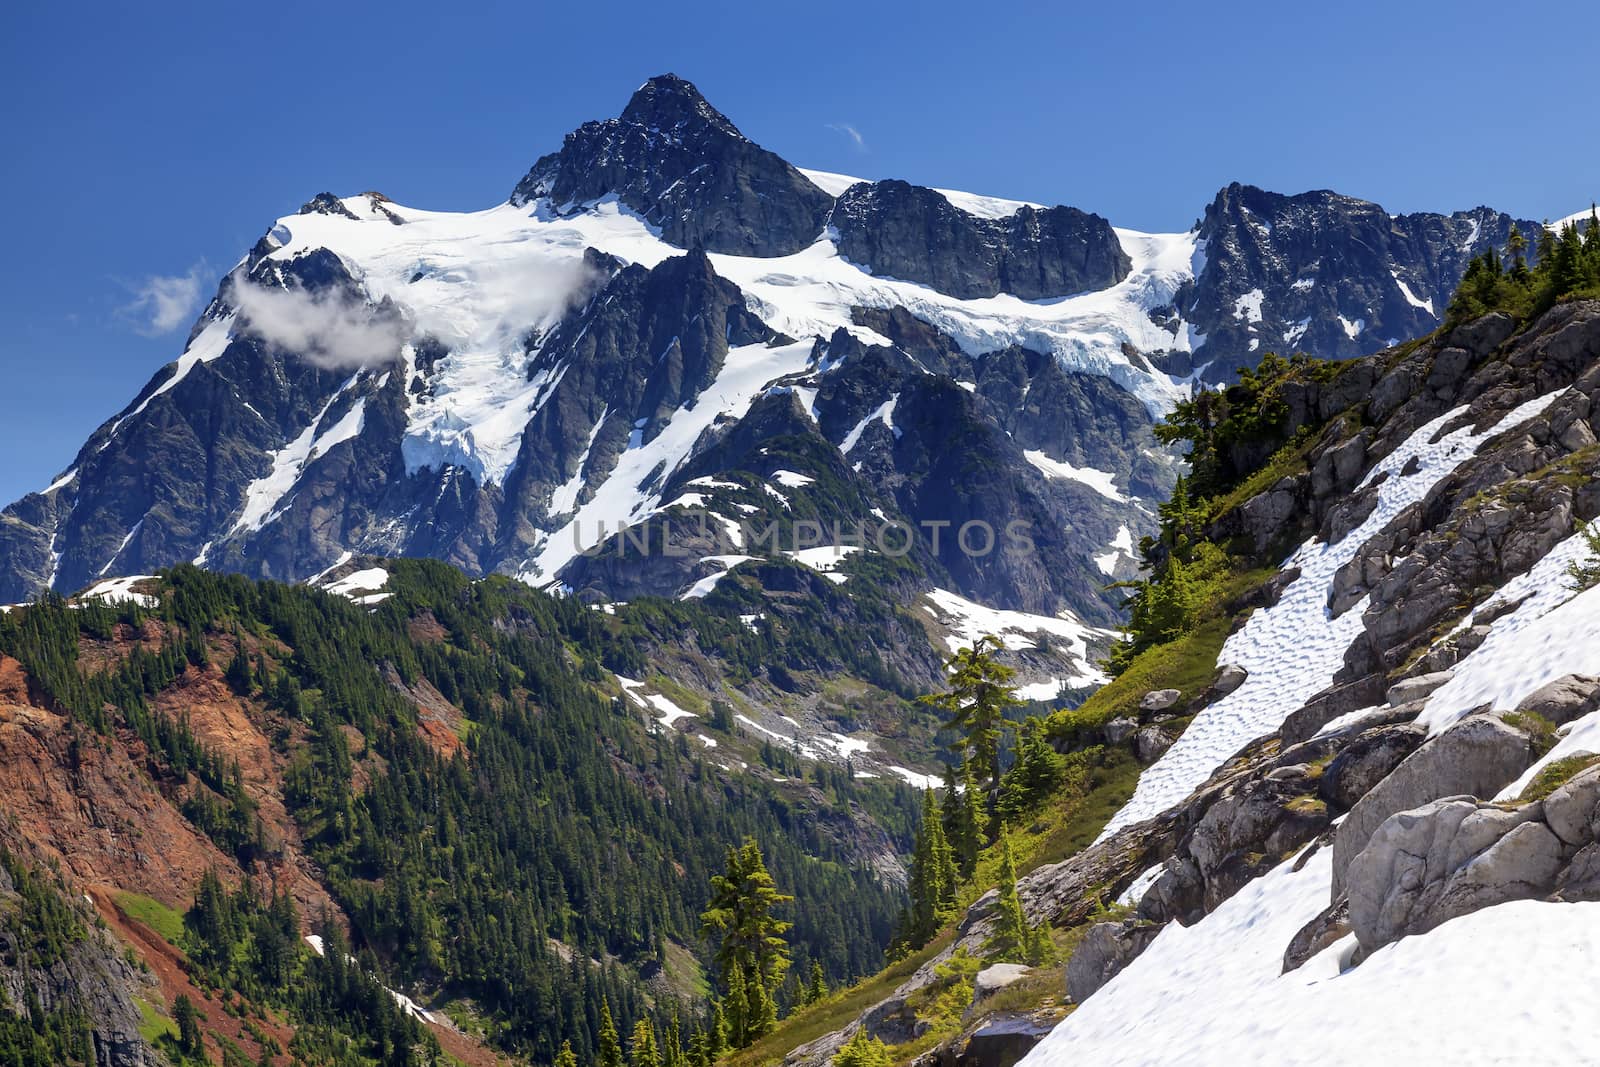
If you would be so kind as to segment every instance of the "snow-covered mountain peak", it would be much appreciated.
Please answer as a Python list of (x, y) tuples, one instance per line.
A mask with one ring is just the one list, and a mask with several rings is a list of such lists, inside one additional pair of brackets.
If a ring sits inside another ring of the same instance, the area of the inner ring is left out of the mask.
[[(226, 280), (179, 358), (90, 440), (71, 470), (0, 529), (11, 566), (0, 585), (19, 600), (46, 582), (76, 589), (109, 565), (147, 571), (179, 559), (299, 579), (345, 552), (439, 554), (474, 572), (540, 573), (572, 555), (549, 541), (580, 514), (592, 533), (652, 514), (679, 495), (675, 470), (737, 462), (764, 480), (776, 466), (756, 450), (761, 434), (817, 440), (862, 494), (850, 508), (893, 514), (876, 485), (898, 486), (902, 507), (989, 519), (1014, 505), (1047, 525), (1061, 555), (1029, 572), (937, 577), (967, 597), (1020, 596), (996, 605), (1111, 622), (1100, 563), (1149, 530), (1148, 506), (1171, 483), (1171, 462), (1150, 440), (1150, 424), (1205, 376), (1290, 345), (1342, 355), (1383, 332), (1407, 337), (1431, 326), (1454, 277), (1438, 276), (1436, 246), (1494, 242), (1504, 220), (1408, 222), (1401, 233), (1375, 205), (1238, 190), (1193, 233), (1143, 234), (1077, 209), (797, 169), (747, 138), (686, 80), (666, 74), (644, 83), (617, 118), (584, 124), (535, 164), (507, 202), (476, 212), (437, 212), (395, 203), (380, 194), (320, 195), (276, 223)], [(977, 448), (1003, 456), (1001, 499), (978, 492), (946, 451)], [(946, 480), (938, 490), (905, 488), (905, 470)], [(165, 468), (182, 457), (183, 471), (210, 471), (203, 483)], [(596, 502), (625, 501), (621, 514), (599, 515)]]

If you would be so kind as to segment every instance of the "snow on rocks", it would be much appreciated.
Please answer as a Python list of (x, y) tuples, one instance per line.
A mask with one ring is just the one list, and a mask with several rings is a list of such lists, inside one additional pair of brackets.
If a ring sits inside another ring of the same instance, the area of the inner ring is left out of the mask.
[(896, 393), (860, 420), (846, 435), (839, 445), (840, 452), (847, 454), (853, 449), (869, 425), (875, 421), (882, 421), (898, 438), (903, 432), (894, 426), (893, 413), (900, 395)]
[[(1471, 456), (1485, 440), (1540, 414), (1559, 394), (1559, 390), (1519, 406), (1481, 434), (1464, 425), (1434, 440), (1440, 430), (1465, 411), (1464, 407), (1447, 412), (1422, 427), (1374, 467), (1365, 484), (1371, 485), (1381, 477), (1375, 506), (1363, 524), (1332, 544), (1308, 540), (1284, 564), (1285, 569), (1298, 568), (1301, 576), (1286, 586), (1277, 604), (1256, 610), (1225, 643), (1219, 659), (1249, 672), (1242, 685), (1205, 708), (1164, 756), (1142, 774), (1133, 797), (1107, 824), (1098, 840), (1103, 840), (1121, 828), (1154, 815), (1183, 800), (1219, 766), (1248, 743), (1278, 728), (1286, 717), (1327, 686), (1343, 663), (1344, 652), (1363, 628), (1361, 605), (1334, 618), (1328, 613), (1328, 596), (1335, 575), (1368, 539)], [(1430, 705), (1455, 687), (1464, 672), (1458, 668), (1456, 679), (1433, 695)], [(1561, 673), (1583, 668), (1569, 665)]]
[(329, 410), (358, 379), (353, 376), (322, 407), (301, 433), (272, 455), (272, 469), (265, 475), (252, 481), (246, 488), (244, 505), (228, 535), (258, 530), (274, 517), (277, 506), (292, 489), (307, 465), (313, 458), (324, 453), (335, 444), (358, 435), (364, 422), (365, 398), (360, 399), (335, 425), (320, 433), (321, 425)]
[(1094, 562), (1101, 572), (1109, 577), (1114, 575), (1119, 562), (1124, 559), (1135, 562), (1134, 543), (1131, 531), (1124, 523), (1119, 529), (1117, 534), (1108, 545), (1108, 552), (1094, 556)]
[(810, 485), (816, 480), (812, 477), (787, 470), (777, 470), (772, 473), (772, 480), (787, 488), (803, 488)]
[(593, 547), (622, 526), (646, 518), (659, 508), (660, 488), (689, 456), (700, 436), (720, 417), (743, 415), (768, 381), (806, 367), (812, 347), (809, 341), (774, 347), (756, 344), (731, 348), (715, 381), (701, 393), (693, 407), (678, 410), (649, 443), (630, 443), (608, 476), (597, 485), (591, 484), (592, 493), (562, 528), (550, 534), (522, 577), (529, 579), (548, 578), (581, 552)]
[(388, 598), (392, 594), (382, 591), (387, 583), (390, 574), (380, 566), (354, 571), (323, 586), (326, 592), (345, 597), (361, 605), (373, 606)]
[(703, 557), (702, 562), (718, 565), (721, 569), (697, 580), (678, 596), (680, 600), (697, 599), (703, 598), (711, 593), (719, 582), (739, 564), (757, 558), (751, 556), (735, 554), (731, 555), (715, 555)]
[[(562, 218), (540, 202), (523, 209), (507, 203), (477, 213), (430, 212), (388, 202), (385, 207), (406, 224), (320, 213), (282, 217), (273, 231), (282, 245), (270, 255), (281, 261), (323, 246), (343, 258), (376, 303), (388, 299), (404, 311), (415, 333), (436, 336), (450, 351), (435, 369), (429, 395), (411, 398), (403, 452), (410, 470), (452, 463), (470, 471), (480, 483), (502, 483), (513, 462), (527, 418), (549, 393), (547, 382), (525, 379), (522, 339), (530, 328), (548, 327), (587, 286), (582, 252), (589, 246), (647, 268), (684, 252), (666, 243), (643, 221), (608, 198)], [(1069, 369), (1107, 376), (1136, 394), (1155, 415), (1188, 393), (1186, 383), (1123, 354), (1127, 344), (1140, 351), (1191, 350), (1204, 339), (1183, 324), (1157, 325), (1148, 312), (1169, 305), (1202, 263), (1195, 234), (1148, 234), (1118, 229), (1117, 237), (1133, 263), (1128, 277), (1108, 289), (1050, 301), (1025, 301), (1008, 294), (965, 301), (917, 284), (874, 276), (841, 258), (828, 234), (792, 256), (764, 258), (712, 254), (713, 269), (742, 288), (753, 311), (775, 329), (796, 338), (827, 337), (840, 327), (859, 333), (852, 308), (901, 306), (955, 338), (972, 355), (1017, 344), (1052, 353)], [(947, 192), (962, 209), (991, 218), (1017, 210), (1018, 203)], [(204, 359), (220, 338), (213, 334), (191, 348)], [(757, 384), (757, 390), (787, 373), (776, 369)]]
[(1456, 664), (1450, 681), (1432, 693), (1419, 721), (1436, 734), (1485, 702), (1498, 709), (1511, 709), (1540, 687), (1567, 674), (1600, 674), (1600, 643), (1592, 639), (1600, 625), (1600, 586), (1577, 593), (1567, 573), (1568, 564), (1587, 558), (1587, 547), (1581, 532), (1559, 543), (1526, 573), (1513, 579), (1479, 609), (1516, 603), (1516, 609), (1493, 620), (1484, 643)]
[(1014, 651), (1037, 647), (1036, 635), (1045, 634), (1064, 640), (1072, 656), (1084, 663), (1083, 674), (1067, 681), (1074, 686), (1104, 683), (1106, 677), (1089, 663), (1088, 639), (1115, 637), (1114, 632), (1086, 625), (1068, 612), (1056, 617), (987, 607), (946, 590), (936, 588), (926, 595), (923, 610), (948, 631), (944, 639), (952, 653), (988, 635), (997, 636), (1006, 648)]
[(109, 603), (134, 603), (147, 608), (155, 607), (160, 601), (156, 595), (133, 591), (133, 586), (141, 582), (157, 580), (155, 575), (130, 575), (98, 581), (78, 596), (77, 600), (96, 599)]
[(852, 545), (827, 545), (784, 552), (787, 557), (820, 573), (835, 584), (843, 584), (848, 578), (848, 574), (838, 573), (837, 569), (850, 554), (860, 550), (860, 546)]
[(938, 776), (916, 772), (907, 768), (896, 765), (891, 765), (886, 769), (892, 774), (899, 777), (913, 787), (920, 790), (942, 788), (942, 779)]
[[(121, 425), (144, 411), (151, 401), (177, 386), (196, 365), (217, 359), (225, 352), (232, 339), (232, 329), (236, 316), (231, 314), (218, 318), (211, 319), (188, 344), (183, 353), (173, 365), (173, 373), (129, 412), (119, 418), (106, 435), (99, 450), (103, 451), (111, 442)], [(64, 484), (70, 479), (64, 476), (51, 486), (52, 490)]]
[(1017, 686), (1015, 691), (1018, 698), (1025, 701), (1047, 701), (1055, 699), (1064, 691), (1069, 688), (1067, 681), (1054, 677), (1044, 681)]
[(624, 693), (635, 703), (645, 710), (659, 712), (659, 716), (655, 721), (663, 728), (671, 728), (681, 719), (698, 717), (696, 713), (685, 710), (664, 695), (643, 693), (646, 683), (620, 675), (615, 676)]
[(1127, 502), (1127, 497), (1116, 487), (1113, 473), (1091, 468), (1078, 468), (1067, 462), (1053, 459), (1041, 450), (1025, 450), (1024, 456), (1028, 462), (1047, 477), (1075, 481), (1088, 486), (1108, 499), (1118, 502)]

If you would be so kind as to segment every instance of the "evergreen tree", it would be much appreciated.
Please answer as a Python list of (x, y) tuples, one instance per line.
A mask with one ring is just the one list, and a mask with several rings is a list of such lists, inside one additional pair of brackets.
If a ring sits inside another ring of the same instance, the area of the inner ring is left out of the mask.
[(1006, 710), (1021, 705), (1010, 682), (1015, 673), (1013, 669), (999, 662), (995, 655), (1003, 646), (997, 637), (989, 635), (975, 641), (970, 647), (959, 650), (946, 660), (947, 692), (922, 697), (924, 702), (941, 709), (946, 715), (945, 727), (959, 732), (960, 736), (954, 747), (976, 765), (984, 786), (997, 789), (1001, 773), (1000, 755)]
[(564, 1040), (554, 1062), (554, 1067), (578, 1067), (578, 1059), (571, 1046), (570, 1040)]
[(998, 884), (999, 896), (996, 925), (993, 933), (985, 946), (985, 955), (992, 960), (1033, 964), (1046, 963), (1053, 949), (1044, 926), (1036, 927), (1029, 925), (1017, 890), (1015, 866), (1009, 839), (1003, 836), (1000, 841), (1001, 861)]
[(731, 1042), (729, 1027), (722, 999), (713, 999), (710, 1022), (706, 1031), (704, 1046), (708, 1063), (713, 1062), (721, 1057), (729, 1049)]
[(235, 693), (248, 696), (252, 689), (254, 679), (252, 665), (243, 645), (242, 640), (237, 630), (235, 632), (236, 651), (225, 673), (226, 680)]
[(681, 1042), (680, 1021), (675, 1011), (669, 1019), (664, 1033), (661, 1047), (662, 1059), (662, 1067), (684, 1067), (683, 1058), (683, 1050)]
[(203, 1054), (203, 1040), (198, 1011), (188, 996), (180, 993), (174, 1004), (174, 1018), (179, 1030), (178, 1045), (184, 1054), (194, 1056)]
[(624, 1058), (617, 1030), (611, 1013), (609, 1001), (602, 1001), (601, 1021), (598, 1036), (598, 1054), (597, 1067), (624, 1067)]
[(923, 811), (909, 873), (908, 886), (910, 901), (901, 934), (902, 941), (909, 947), (919, 947), (933, 937), (955, 905), (958, 875), (953, 851), (945, 838), (941, 819), (932, 789), (925, 789)]
[(1044, 720), (1031, 715), (1021, 730), (1014, 761), (1002, 780), (1000, 805), (1003, 820), (1009, 823), (1019, 822), (1031, 815), (1037, 808), (1060, 789), (1066, 777), (1066, 759), (1050, 745), (1046, 736)]
[(982, 844), (983, 827), (985, 819), (981, 803), (982, 795), (974, 764), (964, 759), (960, 767), (960, 787), (956, 788), (956, 770), (947, 770), (943, 807), (942, 823), (959, 875), (958, 882), (972, 879)]
[(654, 1028), (648, 1018), (641, 1018), (635, 1025), (629, 1044), (629, 1067), (663, 1067), (658, 1052)]
[(1511, 277), (1519, 283), (1526, 281), (1529, 275), (1525, 254), (1528, 244), (1527, 240), (1514, 222), (1509, 229), (1507, 248), (1512, 257)]
[(777, 1007), (773, 992), (761, 978), (759, 972), (753, 971), (746, 976), (747, 1023), (745, 1033), (745, 1043), (750, 1043), (772, 1031), (777, 1024)]
[(748, 1044), (747, 1035), (750, 1014), (748, 996), (749, 988), (746, 974), (742, 965), (736, 961), (730, 967), (723, 979), (727, 992), (721, 1003), (723, 1008), (727, 1045), (732, 1048), (741, 1048)]
[(714, 961), (730, 1001), (742, 992), (745, 1002), (736, 1018), (731, 1002), (728, 1011), (734, 1046), (741, 1047), (765, 1022), (769, 1004), (775, 1020), (774, 993), (783, 980), (790, 959), (784, 935), (793, 925), (772, 915), (775, 908), (793, 902), (793, 897), (778, 891), (754, 839), (747, 839), (741, 847), (727, 849), (725, 873), (712, 877), (712, 893), (708, 908), (701, 915), (703, 936), (716, 942)]
[(810, 977), (807, 989), (807, 1001), (813, 1003), (825, 999), (828, 994), (828, 988), (824, 972), (820, 962), (814, 960), (811, 967)]
[(888, 1049), (882, 1041), (870, 1036), (865, 1027), (858, 1027), (851, 1040), (842, 1047), (832, 1061), (832, 1067), (890, 1067), (892, 1061)]

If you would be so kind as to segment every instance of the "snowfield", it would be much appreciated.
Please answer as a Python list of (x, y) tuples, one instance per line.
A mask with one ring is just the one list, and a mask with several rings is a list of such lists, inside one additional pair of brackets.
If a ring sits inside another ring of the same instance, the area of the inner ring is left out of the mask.
[[(1382, 948), (1355, 968), (1348, 968), (1355, 937), (1346, 936), (1290, 974), (1280, 974), (1285, 950), (1295, 933), (1327, 906), (1331, 895), (1331, 849), (1313, 847), (1244, 888), (1191, 928), (1169, 923), (1142, 955), (1074, 1011), (1022, 1062), (1032, 1067), (1065, 1067), (1069, 1064), (1315, 1065), (1395, 1062), (1501, 1064), (1594, 1062), (1592, 1036), (1573, 1021), (1588, 1018), (1600, 985), (1600, 904), (1523, 901), (1488, 907)], [(1108, 825), (1107, 834), (1180, 801), (1217, 766), (1327, 685), (1360, 625), (1361, 604), (1332, 620), (1325, 607), (1332, 575), (1370, 535), (1468, 458), (1488, 437), (1540, 415), (1560, 391), (1523, 404), (1483, 434), (1463, 428), (1429, 441), (1460, 409), (1421, 428), (1372, 472), (1388, 471), (1373, 517), (1335, 545), (1307, 542), (1285, 564), (1302, 570), (1275, 607), (1258, 610), (1226, 644), (1220, 659), (1251, 671), (1244, 685), (1203, 712), (1165, 758), (1146, 771), (1131, 802)], [(1457, 664), (1452, 680), (1432, 694), (1419, 721), (1436, 734), (1482, 704), (1509, 709), (1542, 685), (1570, 673), (1600, 674), (1600, 586), (1578, 593), (1566, 569), (1591, 555), (1581, 531), (1558, 544), (1528, 572), (1507, 582), (1487, 603), (1518, 605), (1494, 621), (1484, 642)], [(1568, 755), (1600, 753), (1600, 711), (1565, 726), (1555, 748), (1495, 799), (1513, 801), (1544, 765)], [(1120, 900), (1133, 904), (1161, 870), (1143, 872)], [(1420, 469), (1403, 478), (1398, 471), (1414, 458)]]
[[(383, 201), (382, 209), (405, 222), (394, 226), (366, 195), (341, 201), (357, 218), (317, 213), (282, 217), (272, 231), (280, 246), (270, 257), (284, 261), (321, 246), (337, 253), (375, 302), (387, 299), (403, 310), (416, 335), (432, 334), (452, 349), (437, 369), (432, 395), (411, 398), (404, 451), (409, 469), (457, 464), (485, 483), (502, 483), (514, 460), (522, 428), (550, 390), (551, 380), (525, 380), (522, 340), (530, 329), (546, 329), (586, 296), (593, 281), (582, 268), (582, 252), (589, 246), (648, 267), (682, 253), (614, 199), (603, 199), (568, 217), (558, 216), (543, 202), (524, 209), (506, 203), (477, 213), (432, 212)], [(884, 340), (852, 322), (851, 308), (902, 306), (950, 333), (973, 354), (1017, 343), (1055, 354), (1067, 368), (1111, 377), (1159, 414), (1188, 392), (1188, 383), (1127, 359), (1124, 343), (1143, 351), (1190, 350), (1203, 339), (1181, 324), (1175, 333), (1155, 324), (1147, 312), (1168, 305), (1202, 262), (1194, 235), (1116, 231), (1134, 266), (1126, 280), (1106, 290), (1053, 300), (1026, 301), (1007, 295), (964, 301), (914, 283), (874, 276), (841, 258), (826, 232), (809, 248), (788, 257), (710, 256), (718, 273), (741, 286), (753, 311), (774, 328), (794, 337), (825, 337), (842, 327), (871, 342)], [(986, 218), (1014, 212), (1021, 203), (946, 191), (956, 205)], [(193, 344), (186, 360), (213, 358), (225, 344), (230, 323), (218, 322)]]
[(1293, 859), (1246, 886), (1193, 928), (1170, 923), (1138, 958), (1063, 1021), (1021, 1062), (1028, 1067), (1140, 1065), (1319, 1067), (1392, 1063), (1497, 1065), (1593, 1063), (1593, 1034), (1577, 1020), (1591, 1018), (1600, 982), (1600, 903), (1562, 904), (1523, 902), (1503, 904), (1452, 920), (1424, 936), (1405, 938), (1372, 954), (1357, 969), (1343, 969), (1354, 938), (1342, 939), (1288, 975), (1280, 974), (1285, 949), (1296, 932), (1327, 906), (1331, 885), (1331, 850), (1323, 848), (1296, 873)]

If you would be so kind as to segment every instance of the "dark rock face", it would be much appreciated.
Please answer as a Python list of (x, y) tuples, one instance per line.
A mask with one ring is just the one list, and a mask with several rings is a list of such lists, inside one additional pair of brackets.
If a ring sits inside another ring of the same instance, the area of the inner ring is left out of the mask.
[(991, 1017), (964, 1039), (959, 1048), (947, 1055), (937, 1054), (933, 1061), (941, 1067), (947, 1064), (957, 1067), (1012, 1067), (1023, 1060), (1027, 1055), (1052, 1029), (1052, 1021), (1014, 1013), (1006, 1013)]
[(1236, 183), (1222, 190), (1206, 211), (1200, 230), (1205, 260), (1184, 314), (1207, 338), (1196, 362), (1214, 361), (1205, 376), (1213, 382), (1226, 381), (1240, 362), (1253, 366), (1266, 351), (1304, 351), (1328, 358), (1357, 357), (1423, 334), (1439, 326), (1447, 304), (1470, 259), (1491, 247), (1503, 249), (1513, 223), (1532, 239), (1540, 225), (1481, 207), (1449, 215), (1429, 213), (1390, 217), (1379, 205), (1323, 190), (1288, 196)]
[(1038, 209), (1026, 205), (1013, 214), (995, 220), (964, 212), (935, 190), (892, 180), (853, 185), (840, 196), (831, 218), (841, 255), (875, 274), (921, 283), (963, 300), (1009, 293), (1024, 299), (1042, 299), (1107, 288), (1126, 277), (1132, 264), (1106, 219), (1069, 207)]
[(810, 244), (819, 235), (833, 200), (787, 162), (749, 140), (688, 82), (671, 74), (653, 78), (636, 92), (618, 119), (587, 123), (568, 135), (561, 150), (538, 160), (513, 191), (512, 202), (523, 205), (545, 197), (558, 209), (613, 195), (661, 231), (663, 238), (678, 246), (740, 255), (773, 256), (790, 254)]
[(1050, 459), (1114, 474), (1117, 486), (1126, 486), (1130, 495), (1166, 497), (1173, 483), (1174, 467), (1150, 435), (1148, 413), (1134, 396), (1106, 378), (1065, 370), (1055, 358), (1015, 345), (976, 359), (976, 394), (984, 399), (1001, 428), (1024, 450), (1043, 452)]
[(46, 969), (28, 964), (29, 952), (17, 952), (18, 946), (30, 946), (38, 930), (30, 930), (25, 940), (9, 922), (15, 890), (7, 873), (0, 868), (0, 1001), (6, 1010), (17, 1011), (31, 1001), (46, 1013), (60, 1010), (81, 1013), (90, 1023), (97, 1067), (152, 1067), (164, 1061), (140, 1035), (139, 1028), (143, 1017), (134, 997), (147, 996), (159, 1001), (160, 994), (145, 987), (155, 981), (131, 965), (108, 932), (87, 928), (86, 936), (65, 946), (62, 958)]

